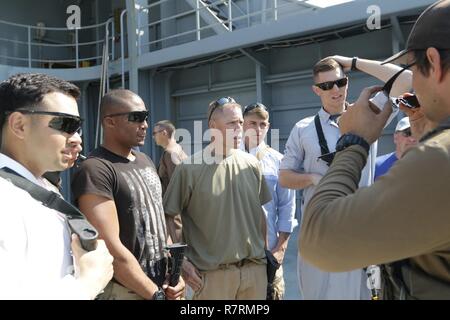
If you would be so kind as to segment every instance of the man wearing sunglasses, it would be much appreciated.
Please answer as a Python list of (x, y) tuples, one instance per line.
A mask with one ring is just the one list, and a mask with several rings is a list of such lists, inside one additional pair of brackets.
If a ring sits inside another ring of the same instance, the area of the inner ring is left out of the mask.
[(417, 144), (417, 140), (412, 136), (411, 131), (410, 122), (408, 117), (404, 117), (397, 123), (394, 134), (394, 143), (396, 147), (395, 151), (391, 153), (377, 157), (375, 172), (375, 180), (381, 176), (387, 173), (388, 171), (397, 160), (401, 159), (404, 153), (409, 149)]
[[(30, 194), (0, 177), (0, 299), (93, 299), (106, 285), (112, 276), (112, 258), (102, 240), (98, 240), (97, 249), (88, 253), (81, 248), (79, 241), (75, 236), (72, 240), (65, 216), (32, 198)], [(30, 182), (30, 187), (35, 184), (44, 188), (48, 188), (41, 176), (48, 171), (62, 171), (72, 166), (75, 159), (74, 149), (81, 150), (81, 139), (78, 133), (81, 123), (76, 99), (79, 95), (79, 89), (71, 83), (43, 74), (19, 74), (11, 77), (0, 84), (0, 107), (1, 139), (0, 168), (6, 172), (23, 177)], [(78, 271), (73, 273), (73, 263)]]
[[(357, 68), (386, 82), (402, 68), (393, 65), (381, 66), (379, 62), (371, 60), (333, 56), (321, 60), (313, 67), (313, 76), (314, 84), (311, 89), (321, 100), (322, 107), (316, 116), (304, 118), (294, 126), (287, 142), (284, 157), (280, 167), (280, 181), (282, 186), (294, 189), (303, 189), (302, 202), (302, 213), (306, 207), (314, 192), (316, 186), (322, 177), (327, 171), (333, 159), (334, 147), (340, 136), (338, 121), (340, 115), (344, 113), (347, 107), (348, 78), (344, 71)], [(298, 273), (300, 290), (305, 299), (368, 299), (368, 291), (365, 284), (366, 276), (362, 269), (341, 273), (331, 273), (322, 271), (306, 262), (301, 256), (301, 251), (298, 260)], [(368, 186), (373, 182), (375, 167), (375, 159), (377, 146), (375, 142), (371, 148), (369, 159), (363, 171), (359, 184), (361, 186)], [(394, 88), (394, 93), (410, 85), (410, 75), (406, 73), (401, 75)]]
[(144, 145), (148, 126), (147, 121), (149, 114), (142, 99), (131, 91), (123, 89), (116, 89), (107, 93), (102, 99), (100, 108), (104, 137), (103, 144), (91, 152), (72, 179), (72, 189), (76, 203), (87, 218), (97, 229), (114, 257), (114, 278), (105, 289), (101, 299), (125, 299), (129, 300), (150, 299), (177, 299), (183, 294), (184, 284), (182, 278), (176, 287), (169, 287), (166, 282), (167, 264), (167, 254), (165, 248), (167, 244), (165, 219), (162, 203), (162, 191), (160, 181), (152, 161), (148, 156), (132, 148)]
[(244, 131), (243, 149), (254, 156), (259, 160), (263, 174), (272, 196), (272, 200), (263, 206), (267, 224), (268, 248), (276, 259), (280, 266), (276, 271), (272, 283), (269, 283), (268, 294), (268, 299), (273, 300), (282, 300), (285, 292), (282, 263), (284, 259), (285, 252), (287, 248), (290, 235), (297, 224), (295, 217), (295, 191), (280, 186), (278, 177), (279, 171), (279, 166), (282, 158), (282, 154), (268, 146), (264, 141), (270, 126), (268, 109), (261, 103), (254, 103), (246, 106), (243, 113), (244, 121), (243, 127)]
[(258, 163), (255, 157), (238, 149), (241, 143), (243, 119), (240, 105), (232, 97), (225, 97), (210, 103), (207, 116), (208, 124), (211, 129), (211, 143), (201, 151), (184, 160), (182, 164), (177, 166), (164, 198), (165, 212), (173, 216), (180, 214), (183, 220), (182, 235), (188, 246), (186, 250), (186, 259), (183, 264), (183, 273), (188, 284), (195, 292), (193, 298), (197, 300), (212, 299), (227, 299), (232, 300), (253, 299), (266, 300), (267, 282), (265, 251), (265, 219), (262, 205), (270, 201), (271, 197)]
[[(425, 122), (437, 123), (437, 127), (423, 135), (418, 145), (408, 150), (383, 178), (379, 179), (370, 187), (357, 189), (359, 179), (368, 155), (368, 146), (379, 138), (391, 111), (388, 105), (378, 115), (369, 107), (369, 98), (383, 88), (373, 87), (364, 89), (359, 98), (340, 119), (340, 129), (343, 135), (336, 145), (337, 154), (329, 170), (318, 186), (305, 212), (299, 243), (302, 254), (312, 264), (329, 271), (344, 271), (372, 264), (383, 265), (383, 297), (387, 299), (450, 299), (450, 214), (450, 96), (448, 92), (450, 84), (450, 0), (442, 0), (433, 4), (422, 13), (412, 28), (405, 49), (385, 62), (397, 62), (411, 66), (413, 87), (421, 107)], [(423, 120), (417, 118), (414, 122)]]

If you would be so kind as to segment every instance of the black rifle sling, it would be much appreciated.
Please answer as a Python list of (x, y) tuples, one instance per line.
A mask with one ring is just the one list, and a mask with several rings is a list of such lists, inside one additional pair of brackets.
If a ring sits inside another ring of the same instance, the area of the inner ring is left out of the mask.
[(324, 135), (322, 127), (320, 122), (320, 118), (318, 114), (315, 117), (314, 122), (315, 120), (315, 126), (317, 134), (319, 140), (319, 144), (321, 149), (321, 155), (329, 154), (330, 153), (325, 136)]
[(55, 210), (63, 214), (67, 217), (68, 223), (71, 230), (79, 236), (82, 245), (85, 250), (90, 251), (95, 249), (98, 232), (85, 219), (82, 213), (74, 206), (66, 201), (58, 194), (48, 190), (28, 180), (9, 168), (0, 168), (0, 176), (14, 184), (17, 187), (24, 190), (29, 193), (31, 197), (40, 202), (47, 207)]

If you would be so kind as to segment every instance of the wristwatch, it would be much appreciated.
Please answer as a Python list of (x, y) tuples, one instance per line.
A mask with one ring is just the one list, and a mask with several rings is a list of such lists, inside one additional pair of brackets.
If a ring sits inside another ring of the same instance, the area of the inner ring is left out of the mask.
[(356, 57), (354, 57), (352, 58), (351, 71), (353, 71), (357, 70), (356, 63), (358, 58)]
[(369, 152), (370, 146), (368, 142), (366, 140), (359, 136), (351, 133), (346, 133), (339, 138), (336, 144), (336, 152), (342, 151), (343, 150), (352, 145), (359, 145), (363, 147), (366, 151), (368, 154)]
[(162, 288), (158, 288), (158, 289), (154, 294), (152, 298), (152, 300), (166, 300), (166, 298), (164, 290)]

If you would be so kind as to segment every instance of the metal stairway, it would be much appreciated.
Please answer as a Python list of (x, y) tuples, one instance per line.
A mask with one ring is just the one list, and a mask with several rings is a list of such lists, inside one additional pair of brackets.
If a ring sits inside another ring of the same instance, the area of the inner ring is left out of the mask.
[[(231, 31), (237, 28), (231, 23), (228, 20), (228, 14), (221, 8), (227, 8), (228, 12), (232, 10), (229, 7), (229, 1), (225, 0), (186, 0), (191, 7), (195, 9), (199, 8), (199, 13), (202, 19), (218, 34)], [(231, 25), (231, 30), (230, 29), (230, 23)]]

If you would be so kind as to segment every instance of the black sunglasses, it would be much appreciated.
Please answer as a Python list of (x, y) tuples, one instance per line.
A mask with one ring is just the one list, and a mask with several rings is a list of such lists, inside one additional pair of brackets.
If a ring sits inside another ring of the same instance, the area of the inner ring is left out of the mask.
[(79, 116), (58, 112), (45, 111), (35, 110), (14, 110), (16, 111), (9, 112), (9, 114), (13, 112), (19, 112), (23, 114), (51, 115), (56, 117), (51, 119), (48, 125), (51, 128), (71, 135), (78, 133), (81, 137), (82, 133), (81, 127), (83, 120)]
[(139, 123), (143, 122), (147, 120), (149, 116), (149, 111), (145, 110), (146, 111), (136, 111), (119, 113), (106, 115), (103, 117), (111, 117), (124, 115), (128, 115), (128, 121), (131, 122), (139, 122)]
[(406, 96), (401, 98), (397, 98), (394, 103), (398, 106), (400, 104), (402, 104), (408, 108), (412, 109), (420, 107), (420, 104), (415, 94), (411, 96)]
[(248, 104), (250, 105), (245, 106), (244, 110), (243, 115), (244, 116), (249, 112), (257, 108), (259, 108), (263, 109), (263, 110), (268, 112), (266, 106), (261, 103), (254, 103), (252, 104)]
[(346, 86), (348, 82), (348, 78), (346, 77), (334, 81), (330, 81), (316, 84), (314, 85), (325, 91), (331, 90), (336, 84), (338, 88), (340, 88)]
[(412, 134), (411, 129), (409, 128), (399, 131), (396, 132), (399, 133), (406, 137), (410, 137)]
[(217, 108), (222, 106), (228, 103), (236, 103), (235, 99), (231, 97), (223, 97), (213, 102), (213, 106), (211, 110), (208, 118), (208, 122), (210, 121), (212, 116), (214, 112)]

